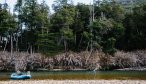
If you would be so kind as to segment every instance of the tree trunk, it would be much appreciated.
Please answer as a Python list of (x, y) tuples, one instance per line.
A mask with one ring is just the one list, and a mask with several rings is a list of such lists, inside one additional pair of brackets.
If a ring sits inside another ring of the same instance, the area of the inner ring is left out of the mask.
[(82, 41), (83, 37), (82, 35), (78, 45), (78, 48), (80, 48)]
[(32, 51), (32, 44), (30, 47), (30, 55), (31, 57), (33, 52)]
[(39, 44), (37, 47), (37, 51), (39, 54), (40, 49)]
[(28, 42), (27, 53), (29, 53), (30, 44)]
[(42, 27), (42, 36), (44, 34), (44, 30), (43, 29), (44, 27)]
[(88, 51), (89, 45), (90, 42), (88, 42), (86, 49), (86, 51)]
[(2, 38), (0, 34), (0, 50), (2, 47)]
[(16, 36), (16, 51), (18, 52), (19, 51), (18, 46), (18, 36)]
[(3, 51), (4, 51), (6, 50), (7, 42), (8, 44), (7, 40), (6, 41)]
[(67, 52), (67, 43), (65, 39), (64, 40), (64, 44), (65, 52)]
[(86, 59), (85, 63), (87, 66), (87, 63), (89, 59), (92, 54), (92, 50), (91, 50), (89, 55)]
[(0, 44), (2, 40), (1, 34), (0, 37)]
[(10, 37), (11, 41), (11, 56), (13, 56), (13, 38), (12, 33)]
[(75, 47), (76, 45), (76, 40), (77, 36), (75, 32), (74, 40), (75, 38), (74, 43), (75, 41)]

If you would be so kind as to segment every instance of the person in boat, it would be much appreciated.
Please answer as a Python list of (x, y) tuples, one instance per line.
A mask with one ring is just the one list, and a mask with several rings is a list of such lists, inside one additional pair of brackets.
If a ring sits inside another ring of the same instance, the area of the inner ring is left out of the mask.
[(28, 73), (23, 73), (18, 70), (18, 71), (15, 72), (17, 73), (12, 73), (10, 77), (12, 79), (30, 79), (31, 78), (30, 71), (26, 72)]
[(30, 71), (27, 71), (27, 75), (30, 75)]
[(22, 71), (21, 73), (19, 70), (15, 73), (18, 75), (22, 75)]

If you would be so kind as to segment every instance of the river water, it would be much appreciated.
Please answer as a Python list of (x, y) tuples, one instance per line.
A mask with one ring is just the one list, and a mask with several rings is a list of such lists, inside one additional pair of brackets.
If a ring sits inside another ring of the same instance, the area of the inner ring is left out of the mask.
[[(98, 72), (90, 71), (40, 71), (42, 72), (38, 71), (40, 72), (31, 72), (32, 78), (29, 80), (35, 80), (33, 79), (40, 80), (44, 79), (63, 80), (101, 80), (99, 79), (111, 80), (115, 79), (122, 80), (128, 80), (126, 79), (135, 80), (146, 80), (146, 71), (96, 71)], [(13, 72), (0, 72), (0, 80), (10, 80), (10, 74)]]

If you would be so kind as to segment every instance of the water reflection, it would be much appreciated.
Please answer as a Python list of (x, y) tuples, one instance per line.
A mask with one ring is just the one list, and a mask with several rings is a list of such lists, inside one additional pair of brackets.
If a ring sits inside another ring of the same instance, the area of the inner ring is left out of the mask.
[[(46, 72), (31, 72), (32, 78), (33, 79), (46, 79), (61, 80), (67, 80), (65, 79), (72, 80), (95, 80), (104, 79), (108, 80), (113, 79), (119, 79), (123, 80), (127, 79), (136, 80), (134, 79), (146, 80), (146, 71), (50, 71)], [(0, 80), (11, 80), (9, 79), (11, 72), (0, 72)]]

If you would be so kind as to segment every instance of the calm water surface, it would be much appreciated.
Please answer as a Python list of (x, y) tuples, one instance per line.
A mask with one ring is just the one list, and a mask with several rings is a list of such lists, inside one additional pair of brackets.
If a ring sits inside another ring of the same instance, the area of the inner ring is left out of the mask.
[[(146, 80), (146, 71), (99, 71), (95, 72), (91, 71), (46, 71), (44, 72), (31, 72), (32, 77), (31, 80), (34, 79), (40, 79), (38, 80), (45, 79), (61, 80), (95, 80), (104, 79), (109, 80), (114, 79), (127, 80), (125, 79), (135, 80), (137, 79), (142, 80)], [(0, 72), (0, 80), (10, 80), (9, 78), (11, 73), (13, 72)]]

